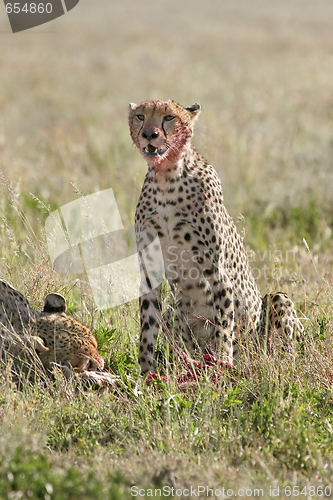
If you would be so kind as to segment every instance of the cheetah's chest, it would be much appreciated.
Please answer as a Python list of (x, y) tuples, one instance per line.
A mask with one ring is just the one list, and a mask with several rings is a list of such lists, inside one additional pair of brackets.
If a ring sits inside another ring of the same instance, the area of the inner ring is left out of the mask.
[[(194, 220), (193, 212), (184, 204), (179, 204), (176, 198), (162, 192), (160, 193), (153, 211), (146, 214), (144, 225), (157, 229), (159, 236), (159, 242), (163, 257), (165, 276), (175, 291), (178, 310), (188, 317), (189, 324), (192, 324), (191, 316), (195, 324), (199, 323), (196, 317), (201, 316), (207, 318), (212, 318), (212, 305), (213, 301), (212, 284), (204, 275), (205, 266), (211, 266), (211, 261), (205, 261), (196, 254), (193, 249), (200, 238), (193, 233), (197, 230)], [(209, 328), (203, 332), (204, 336), (209, 335)]]

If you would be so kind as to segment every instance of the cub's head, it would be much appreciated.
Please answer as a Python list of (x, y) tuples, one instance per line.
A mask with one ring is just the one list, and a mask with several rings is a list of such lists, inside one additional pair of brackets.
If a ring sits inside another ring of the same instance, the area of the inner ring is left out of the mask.
[(194, 123), (200, 112), (201, 106), (196, 103), (189, 107), (185, 108), (173, 101), (167, 101), (153, 100), (151, 101), (145, 101), (137, 105), (133, 103), (129, 104), (129, 124), (131, 136), (133, 141), (147, 161), (152, 167), (157, 167), (166, 162), (176, 163), (181, 157), (192, 137)]

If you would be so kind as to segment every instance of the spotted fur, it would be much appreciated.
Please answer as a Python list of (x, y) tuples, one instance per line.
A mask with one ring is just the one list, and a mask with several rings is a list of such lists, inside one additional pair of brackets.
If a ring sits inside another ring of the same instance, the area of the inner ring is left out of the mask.
[[(263, 337), (266, 330), (266, 306), (270, 308), (269, 317), (270, 327), (286, 332), (288, 338), (303, 330), (293, 304), (285, 294), (276, 294), (262, 298), (251, 271), (242, 239), (232, 219), (224, 206), (221, 182), (216, 171), (192, 145), (193, 127), (202, 107), (198, 104), (185, 108), (172, 101), (154, 100), (130, 105), (129, 124), (132, 140), (148, 163), (148, 169), (136, 209), (135, 219), (138, 249), (142, 270), (140, 308), (141, 328), (139, 362), (143, 373), (152, 369), (154, 364), (154, 350), (160, 327), (168, 331), (172, 329), (190, 352), (198, 348), (211, 350), (216, 353), (222, 348), (226, 361), (232, 363), (237, 354), (238, 331), (244, 332), (254, 339)], [(151, 277), (158, 275), (158, 240), (163, 257), (165, 275), (171, 286), (174, 298), (165, 314), (161, 316), (161, 285), (153, 286)]]
[(43, 312), (34, 311), (26, 298), (6, 281), (0, 278), (0, 341), (3, 346), (16, 354), (25, 345), (25, 341), (33, 341), (37, 352), (44, 366), (49, 369), (53, 362), (75, 368), (79, 373), (88, 370), (94, 370), (103, 369), (104, 362), (97, 350), (97, 340), (88, 328), (66, 313), (66, 303), (64, 297), (55, 293), (46, 295)]

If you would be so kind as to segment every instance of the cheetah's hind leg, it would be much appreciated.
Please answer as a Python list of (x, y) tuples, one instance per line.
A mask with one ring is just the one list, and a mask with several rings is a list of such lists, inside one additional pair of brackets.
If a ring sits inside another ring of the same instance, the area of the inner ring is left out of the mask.
[(302, 333), (304, 329), (297, 315), (295, 306), (286, 293), (278, 292), (273, 293), (268, 293), (262, 298), (263, 304), (262, 324), (260, 337), (263, 342), (267, 341), (267, 345), (268, 351), (272, 351), (272, 348), (278, 338), (289, 351), (294, 340), (299, 341)]

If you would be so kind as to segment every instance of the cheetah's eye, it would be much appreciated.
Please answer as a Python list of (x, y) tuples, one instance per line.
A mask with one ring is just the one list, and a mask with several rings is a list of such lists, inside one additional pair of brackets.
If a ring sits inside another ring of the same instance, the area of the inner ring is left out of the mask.
[(136, 115), (138, 120), (140, 121), (144, 121), (144, 117), (145, 119), (144, 115), (140, 114), (139, 114), (137, 115)]
[(164, 121), (171, 121), (176, 117), (172, 115), (168, 115), (164, 117)]

